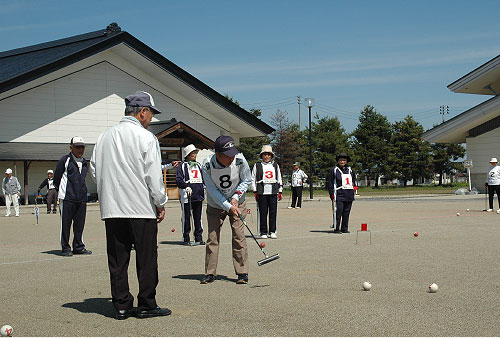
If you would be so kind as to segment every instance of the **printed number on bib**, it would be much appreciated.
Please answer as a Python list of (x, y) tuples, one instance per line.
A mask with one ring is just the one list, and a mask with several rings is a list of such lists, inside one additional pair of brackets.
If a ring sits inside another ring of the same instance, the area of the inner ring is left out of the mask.
[(351, 174), (342, 174), (342, 189), (353, 189), (352, 178)]
[(265, 171), (263, 174), (263, 180), (262, 180), (264, 184), (272, 184), (276, 183), (276, 180), (274, 176), (274, 171), (268, 170), (270, 171)]
[(194, 168), (194, 169), (189, 170), (189, 175), (190, 183), (203, 183), (201, 175), (201, 173), (198, 168)]
[(232, 183), (230, 179), (230, 175), (223, 175), (219, 177), (220, 181), (220, 187), (225, 190), (231, 187)]

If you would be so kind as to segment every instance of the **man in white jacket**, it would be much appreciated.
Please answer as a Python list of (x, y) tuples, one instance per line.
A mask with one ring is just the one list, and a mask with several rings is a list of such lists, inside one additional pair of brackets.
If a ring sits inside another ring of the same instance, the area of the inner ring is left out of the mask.
[[(161, 170), (161, 155), (157, 137), (147, 130), (153, 115), (160, 113), (154, 105), (153, 99), (149, 93), (139, 91), (125, 98), (125, 115), (118, 125), (107, 130), (98, 137), (91, 160), (91, 173), (96, 182), (100, 205), (101, 217), (105, 222), (106, 229), (108, 264), (110, 273), (112, 301), (117, 312), (116, 319), (125, 319), (131, 316), (145, 318), (170, 315), (171, 310), (158, 307), (155, 297), (158, 282), (157, 243), (158, 223), (163, 220), (165, 213), (164, 205), (167, 201)], [(133, 308), (134, 297), (130, 294), (127, 271), (132, 244), (135, 246), (137, 271), (139, 287), (137, 310)]]
[(494, 194), (496, 193), (498, 198), (499, 204), (499, 209), (496, 211), (500, 213), (500, 168), (497, 164), (497, 159), (493, 157), (489, 160), (491, 165), (489, 169), (485, 185), (488, 191), (489, 199), (489, 207), (486, 211), (490, 212), (493, 211), (493, 204)]

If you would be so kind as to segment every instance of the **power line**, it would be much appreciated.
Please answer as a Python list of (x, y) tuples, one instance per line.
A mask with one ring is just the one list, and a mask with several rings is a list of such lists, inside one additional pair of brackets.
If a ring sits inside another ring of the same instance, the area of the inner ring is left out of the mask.
[(295, 99), (296, 97), (297, 96), (293, 96), (291, 97), (290, 97), (279, 99), (267, 101), (258, 102), (250, 103), (240, 103), (240, 105), (247, 105), (245, 106), (252, 105), (256, 105), (268, 103), (280, 101), (290, 100), (291, 99)]

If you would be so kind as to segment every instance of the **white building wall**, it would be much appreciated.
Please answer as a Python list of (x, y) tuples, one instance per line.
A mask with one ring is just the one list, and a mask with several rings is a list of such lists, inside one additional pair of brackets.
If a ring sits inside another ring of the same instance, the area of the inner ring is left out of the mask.
[(163, 112), (157, 117), (162, 120), (168, 120), (174, 118), (185, 123), (213, 140), (219, 135), (229, 133), (226, 129), (191, 110), (167, 96), (126, 73), (106, 61), (93, 66), (0, 101), (0, 142), (31, 142), (68, 143), (71, 138), (76, 135), (83, 137), (87, 143), (95, 143), (99, 134), (109, 127), (115, 125), (123, 116), (125, 106), (123, 97), (138, 90), (144, 90), (150, 92), (153, 96), (156, 104)]
[(486, 180), (486, 176), (490, 165), (489, 160), (493, 157), (500, 158), (500, 128), (496, 129), (476, 137), (469, 137), (466, 139), (467, 153), (467, 159), (472, 160), (473, 164), (473, 168), (471, 168), (471, 183), (472, 187), (476, 187), (480, 192), (485, 192), (484, 185)]

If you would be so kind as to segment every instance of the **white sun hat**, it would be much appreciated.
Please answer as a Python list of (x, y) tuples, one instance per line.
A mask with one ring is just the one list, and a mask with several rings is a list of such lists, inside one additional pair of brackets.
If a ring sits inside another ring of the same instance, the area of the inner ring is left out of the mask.
[(498, 158), (492, 157), (489, 162), (491, 163), (494, 162), (492, 163), (497, 163), (498, 162), (497, 159)]
[(270, 153), (272, 154), (272, 158), (276, 157), (275, 156), (274, 151), (273, 153), (272, 146), (270, 145), (264, 145), (263, 144), (262, 149), (259, 155), (260, 158), (263, 153)]
[(183, 148), (182, 151), (182, 159), (184, 160), (191, 152), (195, 151), (199, 151), (193, 144), (189, 144), (189, 145)]

